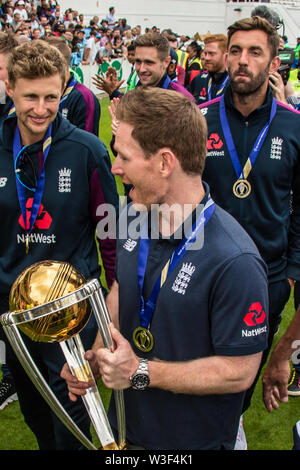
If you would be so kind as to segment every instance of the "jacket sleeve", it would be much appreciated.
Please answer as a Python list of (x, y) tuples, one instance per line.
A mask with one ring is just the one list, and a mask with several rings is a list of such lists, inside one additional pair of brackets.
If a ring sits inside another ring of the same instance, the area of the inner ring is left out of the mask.
[(99, 101), (95, 95), (87, 88), (80, 84), (77, 84), (77, 88), (70, 96), (70, 102), (67, 101), (69, 109), (68, 112), (68, 119), (71, 123), (77, 127), (86, 131), (92, 133), (98, 137), (99, 133), (99, 127), (101, 114), (101, 110)]
[(292, 187), (291, 208), (291, 212), (289, 232), (288, 249), (288, 256), (287, 277), (295, 280), (300, 281), (300, 194), (299, 190), (300, 184), (300, 153), (298, 156), (298, 161), (294, 169), (293, 183)]

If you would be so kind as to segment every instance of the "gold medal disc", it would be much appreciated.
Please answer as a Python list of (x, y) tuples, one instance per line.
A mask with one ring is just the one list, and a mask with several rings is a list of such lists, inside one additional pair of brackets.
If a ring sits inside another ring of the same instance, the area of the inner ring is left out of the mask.
[(142, 327), (138, 327), (134, 330), (133, 335), (133, 340), (135, 345), (140, 351), (144, 352), (148, 352), (152, 350), (153, 348), (154, 343), (154, 339), (152, 334), (149, 330), (149, 329)]
[(248, 180), (244, 179), (240, 179), (236, 181), (233, 186), (233, 192), (236, 197), (241, 198), (245, 198), (249, 196), (251, 192), (251, 185)]

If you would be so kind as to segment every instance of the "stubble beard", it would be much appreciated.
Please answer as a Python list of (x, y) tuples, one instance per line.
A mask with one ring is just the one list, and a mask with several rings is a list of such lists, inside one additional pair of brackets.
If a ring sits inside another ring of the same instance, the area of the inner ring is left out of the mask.
[[(260, 72), (255, 76), (247, 70), (241, 68), (233, 74), (230, 69), (228, 69), (231, 88), (233, 93), (242, 101), (246, 100), (249, 96), (256, 95), (260, 93), (262, 87), (268, 79), (269, 75), (269, 66), (268, 68)], [(251, 80), (247, 82), (241, 81), (236, 81), (235, 76), (239, 73), (246, 73)]]

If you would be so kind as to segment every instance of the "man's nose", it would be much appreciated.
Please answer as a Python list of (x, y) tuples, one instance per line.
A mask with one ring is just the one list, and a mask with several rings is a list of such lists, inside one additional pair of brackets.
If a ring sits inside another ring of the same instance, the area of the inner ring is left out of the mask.
[(42, 116), (45, 114), (45, 108), (46, 110), (45, 101), (42, 97), (40, 100), (39, 98), (35, 104), (34, 109), (37, 115)]
[(246, 50), (242, 50), (239, 57), (239, 62), (240, 64), (244, 64), (247, 65), (248, 63), (248, 51)]
[(114, 161), (112, 165), (111, 170), (112, 174), (121, 176), (123, 174), (123, 170), (121, 166), (121, 161), (118, 155), (117, 156)]

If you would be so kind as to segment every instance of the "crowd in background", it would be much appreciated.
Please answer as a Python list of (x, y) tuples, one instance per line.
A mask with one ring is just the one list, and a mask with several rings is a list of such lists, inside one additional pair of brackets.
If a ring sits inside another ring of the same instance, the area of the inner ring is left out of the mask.
[(27, 41), (54, 36), (64, 38), (72, 50), (71, 66), (75, 66), (107, 62), (115, 58), (127, 58), (128, 49), (134, 40), (141, 35), (150, 31), (162, 33), (169, 37), (170, 41), (176, 44), (176, 48), (185, 48), (187, 42), (192, 43), (194, 48), (198, 49), (197, 54), (200, 58), (201, 47), (188, 36), (175, 34), (169, 29), (161, 30), (155, 26), (147, 28), (143, 31), (140, 25), (132, 26), (128, 25), (126, 18), (116, 18), (114, 6), (110, 8), (104, 19), (96, 15), (88, 21), (85, 16), (69, 7), (64, 13), (56, 0), (43, 0), (39, 1), (33, 0), (9, 0), (3, 2), (0, 11), (1, 30), (5, 32), (11, 32), (18, 36), (20, 41)]
[[(189, 86), (191, 70), (201, 71), (204, 67), (203, 56), (203, 39), (205, 35), (201, 36), (196, 32), (193, 38), (184, 34), (180, 35), (170, 29), (161, 30), (155, 26), (142, 30), (141, 25), (130, 26), (125, 18), (117, 18), (114, 6), (110, 8), (104, 18), (96, 15), (91, 19), (71, 8), (63, 12), (57, 0), (6, 0), (0, 8), (0, 26), (3, 32), (14, 32), (20, 42), (54, 36), (63, 38), (70, 47), (72, 52), (70, 66), (74, 68), (82, 65), (99, 64), (117, 59), (124, 59), (129, 58), (129, 52), (135, 39), (147, 32), (157, 32), (165, 35), (174, 51), (182, 50), (188, 52), (188, 57), (185, 67), (185, 77), (181, 82), (185, 87)], [(295, 50), (297, 62), (299, 57), (300, 37)], [(287, 37), (283, 37), (284, 47), (288, 47)]]

